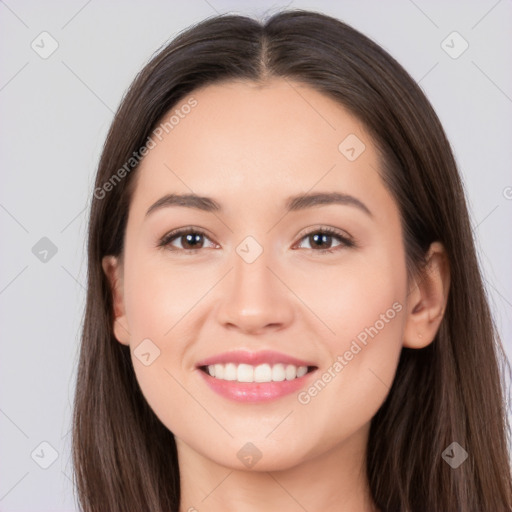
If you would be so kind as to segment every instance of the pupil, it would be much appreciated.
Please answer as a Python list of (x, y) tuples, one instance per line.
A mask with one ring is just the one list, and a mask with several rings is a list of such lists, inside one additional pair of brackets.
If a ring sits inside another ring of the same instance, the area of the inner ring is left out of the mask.
[(195, 242), (198, 242), (198, 237), (200, 243), (200, 238), (203, 236), (200, 234), (189, 234), (185, 236), (187, 245), (191, 245), (193, 246)]
[(315, 239), (315, 244), (319, 242), (319, 246), (322, 242), (326, 243), (326, 239), (331, 237), (329, 236), (331, 235), (321, 234), (314, 234), (313, 237), (314, 241)]

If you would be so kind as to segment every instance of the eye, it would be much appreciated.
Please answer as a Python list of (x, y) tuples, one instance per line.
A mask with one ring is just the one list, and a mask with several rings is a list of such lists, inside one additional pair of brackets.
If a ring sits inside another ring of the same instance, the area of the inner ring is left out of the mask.
[[(193, 252), (202, 248), (201, 246), (205, 239), (209, 240), (205, 232), (201, 230), (189, 227), (190, 228), (184, 228), (170, 232), (163, 237), (158, 244), (159, 247), (168, 247), (170, 250), (177, 251)], [(174, 240), (180, 242), (181, 247), (175, 247), (173, 244)], [(211, 243), (214, 247), (215, 244)]]
[[(342, 233), (332, 228), (326, 228), (321, 228), (311, 231), (301, 238), (301, 240), (306, 240), (310, 245), (309, 249), (313, 250), (314, 252), (325, 253), (332, 253), (345, 247), (351, 247), (355, 246), (355, 242), (350, 238)], [(332, 240), (335, 239), (339, 241), (339, 245), (332, 247)]]

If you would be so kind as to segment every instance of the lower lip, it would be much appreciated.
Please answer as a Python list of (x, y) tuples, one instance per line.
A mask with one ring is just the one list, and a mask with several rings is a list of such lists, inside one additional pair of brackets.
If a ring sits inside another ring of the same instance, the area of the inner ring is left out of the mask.
[(260, 402), (274, 400), (298, 391), (305, 386), (306, 381), (311, 374), (314, 373), (314, 370), (301, 377), (290, 380), (286, 380), (278, 382), (271, 382), (257, 383), (259, 382), (246, 383), (235, 381), (230, 381), (214, 378), (202, 370), (198, 370), (209, 387), (215, 392), (224, 397), (235, 401), (244, 402)]

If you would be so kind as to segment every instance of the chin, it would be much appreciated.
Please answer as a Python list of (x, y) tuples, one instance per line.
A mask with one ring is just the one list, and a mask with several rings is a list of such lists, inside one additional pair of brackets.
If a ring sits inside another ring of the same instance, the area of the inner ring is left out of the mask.
[(215, 463), (226, 467), (232, 470), (254, 472), (282, 471), (290, 469), (300, 464), (304, 461), (306, 454), (298, 451), (293, 445), (284, 445), (281, 443), (275, 443), (263, 440), (248, 441), (230, 440), (228, 445), (219, 443), (222, 447), (222, 451), (211, 453), (203, 452), (203, 455)]

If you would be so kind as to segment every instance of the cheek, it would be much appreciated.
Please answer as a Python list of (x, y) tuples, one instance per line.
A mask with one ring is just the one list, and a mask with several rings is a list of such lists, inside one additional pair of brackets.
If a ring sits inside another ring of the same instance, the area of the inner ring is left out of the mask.
[(310, 264), (299, 272), (287, 272), (288, 282), (293, 283), (293, 290), (313, 314), (316, 319), (316, 329), (332, 352), (344, 351), (348, 341), (359, 336), (361, 343), (370, 335), (366, 329), (376, 332), (371, 327), (376, 325), (377, 331), (386, 331), (391, 334), (389, 325), (401, 322), (395, 320), (395, 316), (404, 306), (406, 279), (404, 256), (400, 251), (400, 244), (395, 248), (389, 247), (378, 250), (362, 252), (348, 252), (332, 264)]
[(168, 262), (163, 258), (144, 257), (135, 257), (126, 265), (125, 280), (126, 313), (131, 331), (136, 334), (149, 337), (153, 336), (160, 340), (167, 339), (186, 317), (187, 313), (205, 292), (206, 285), (192, 268), (180, 268)]
[(322, 318), (334, 333), (322, 336), (331, 358), (319, 372), (315, 380), (297, 396), (302, 411), (313, 424), (310, 431), (322, 433), (322, 441), (326, 446), (340, 437), (346, 437), (371, 420), (386, 398), (393, 381), (401, 350), (406, 308), (405, 307), (406, 277), (403, 257), (399, 252), (376, 253), (365, 261), (361, 259), (356, 263), (332, 271), (332, 275), (324, 278), (324, 290), (329, 299), (321, 298), (315, 303), (322, 304)]
[(361, 260), (346, 272), (340, 291), (334, 294), (328, 317), (333, 324), (336, 335), (330, 343), (331, 353), (342, 357), (344, 378), (360, 387), (360, 396), (371, 396), (372, 384), (385, 390), (387, 385), (391, 384), (401, 347), (404, 326), (406, 279), (403, 254), (399, 251), (382, 251), (373, 253), (366, 261)]
[(195, 409), (191, 396), (197, 393), (186, 381), (185, 357), (194, 326), (189, 323), (194, 317), (194, 306), (208, 290), (208, 275), (202, 280), (194, 269), (177, 268), (164, 260), (138, 255), (136, 250), (132, 250), (130, 259), (126, 258), (124, 286), (127, 321), (130, 334), (132, 361), (137, 381), (146, 400), (159, 419), (172, 431), (180, 431), (179, 427), (183, 420), (175, 411), (187, 408), (187, 422), (202, 421), (200, 408)]

